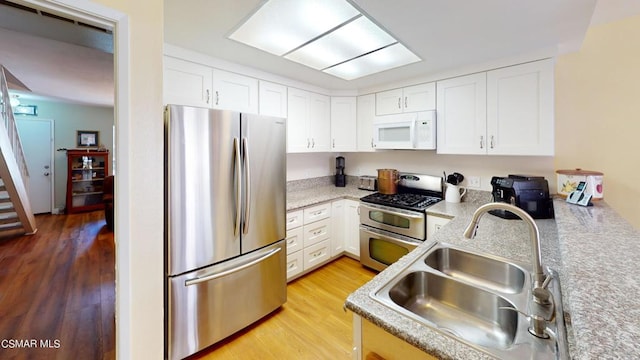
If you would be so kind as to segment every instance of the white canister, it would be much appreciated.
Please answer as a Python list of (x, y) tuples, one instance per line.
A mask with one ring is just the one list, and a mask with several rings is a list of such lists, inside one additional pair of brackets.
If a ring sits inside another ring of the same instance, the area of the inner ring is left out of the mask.
[(575, 169), (571, 170), (557, 170), (557, 186), (558, 194), (563, 197), (567, 197), (572, 191), (576, 190), (579, 183), (583, 181), (586, 182), (586, 188), (585, 192), (592, 195), (592, 200), (599, 200), (603, 199), (603, 173), (599, 172), (579, 169)]
[(456, 203), (460, 203), (461, 201), (462, 195), (463, 197), (466, 192), (466, 188), (458, 187), (460, 186), (450, 184), (446, 184), (445, 201), (447, 202)]

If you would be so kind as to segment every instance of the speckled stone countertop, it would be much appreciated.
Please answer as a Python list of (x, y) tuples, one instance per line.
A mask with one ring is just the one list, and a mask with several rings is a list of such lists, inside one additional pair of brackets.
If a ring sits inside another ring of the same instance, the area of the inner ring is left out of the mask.
[(289, 211), (341, 198), (348, 198), (357, 200), (362, 197), (374, 193), (371, 191), (357, 189), (356, 182), (350, 176), (345, 187), (337, 187), (328, 180), (324, 178), (314, 179), (293, 185), (289, 184), (287, 194), (287, 211)]
[[(543, 265), (558, 271), (563, 294), (563, 306), (571, 321), (567, 324), (570, 357), (574, 359), (623, 359), (640, 358), (640, 267), (636, 263), (640, 258), (640, 233), (618, 216), (612, 209), (602, 202), (588, 208), (569, 205), (562, 199), (555, 199), (556, 220), (537, 220), (541, 238), (541, 252)], [(391, 333), (426, 352), (443, 359), (487, 359), (493, 357), (387, 308), (371, 298), (369, 294), (391, 279), (428, 250), (434, 242), (428, 241), (402, 258), (348, 297), (345, 304), (347, 308)], [(490, 200), (490, 196), (481, 196), (459, 204), (441, 202), (429, 208), (428, 213), (454, 218), (434, 235), (433, 241), (443, 242), (526, 263), (531, 263), (529, 232), (524, 222), (500, 219), (489, 215), (482, 216), (475, 239), (465, 239), (462, 234), (477, 207)]]

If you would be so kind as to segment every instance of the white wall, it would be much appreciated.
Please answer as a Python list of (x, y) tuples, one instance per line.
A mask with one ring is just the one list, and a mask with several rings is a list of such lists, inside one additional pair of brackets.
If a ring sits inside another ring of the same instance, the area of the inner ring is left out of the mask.
[[(65, 207), (66, 195), (67, 160), (65, 151), (55, 151), (57, 149), (66, 148), (71, 149), (76, 148), (76, 130), (84, 130), (99, 131), (99, 140), (113, 155), (113, 133), (114, 115), (112, 107), (103, 107), (45, 101), (25, 100), (23, 104), (34, 105), (38, 107), (38, 118), (54, 120), (54, 207), (61, 209)], [(16, 118), (34, 119), (34, 116), (21, 116)], [(110, 171), (114, 168), (110, 165)]]
[(505, 156), (439, 155), (432, 151), (411, 151), (395, 150), (393, 151), (379, 151), (371, 153), (351, 153), (289, 154), (287, 167), (288, 171), (287, 180), (295, 180), (335, 174), (335, 157), (341, 155), (345, 157), (345, 171), (347, 175), (377, 175), (377, 168), (394, 168), (400, 171), (422, 173), (438, 176), (442, 176), (444, 170), (447, 173), (458, 172), (466, 176), (481, 176), (481, 190), (491, 191), (490, 181), (492, 176), (505, 176), (509, 174), (521, 174), (543, 176), (548, 180), (551, 193), (556, 193), (556, 176), (554, 170), (554, 157), (516, 156)]

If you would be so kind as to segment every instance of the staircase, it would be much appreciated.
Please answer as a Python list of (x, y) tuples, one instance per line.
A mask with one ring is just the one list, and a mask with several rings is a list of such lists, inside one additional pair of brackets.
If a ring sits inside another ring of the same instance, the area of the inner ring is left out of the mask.
[(13, 115), (13, 111), (11, 107), (4, 67), (0, 65), (0, 143), (0, 238), (26, 234), (34, 234), (37, 230), (35, 219), (32, 212), (28, 192), (28, 184), (29, 176), (22, 146)]

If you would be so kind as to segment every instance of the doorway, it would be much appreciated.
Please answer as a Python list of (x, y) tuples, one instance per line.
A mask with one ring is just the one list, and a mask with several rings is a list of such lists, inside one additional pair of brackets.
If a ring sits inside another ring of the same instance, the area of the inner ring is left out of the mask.
[(36, 119), (16, 118), (16, 122), (27, 164), (29, 175), (28, 189), (32, 212), (36, 214), (48, 213), (52, 212), (53, 206), (53, 187), (54, 183), (53, 150), (53, 120), (49, 119)]

